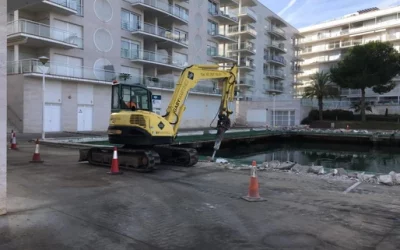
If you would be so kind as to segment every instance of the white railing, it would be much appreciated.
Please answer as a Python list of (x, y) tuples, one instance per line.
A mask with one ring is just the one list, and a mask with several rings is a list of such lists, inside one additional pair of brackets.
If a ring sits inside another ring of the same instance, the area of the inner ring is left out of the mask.
[(179, 8), (175, 7), (177, 6), (172, 5), (160, 0), (125, 0), (128, 2), (132, 4), (142, 3), (147, 5), (161, 10), (169, 13), (173, 15), (186, 21), (188, 21), (188, 14)]
[(141, 23), (139, 24), (123, 22), (121, 24), (123, 28), (132, 32), (137, 31), (143, 31), (143, 32), (155, 35), (162, 37), (166, 39), (172, 40), (183, 44), (188, 45), (188, 41), (186, 37), (178, 33), (168, 29), (166, 29), (160, 26), (156, 26), (156, 25), (149, 23)]
[(254, 36), (257, 36), (257, 31), (252, 26), (248, 25), (244, 25), (240, 26), (240, 28), (239, 30), (239, 26), (230, 26), (228, 30), (228, 33), (231, 34), (235, 34), (244, 32), (248, 32)]
[(221, 52), (215, 47), (211, 47), (213, 48), (207, 48), (207, 55), (212, 56), (216, 56), (220, 57), (231, 58), (226, 54), (228, 53)]
[(302, 55), (307, 54), (318, 52), (324, 52), (322, 51), (332, 50), (336, 49), (349, 47), (357, 45), (365, 44), (365, 42), (361, 39), (356, 39), (354, 40), (342, 41), (339, 43), (335, 43), (329, 44), (322, 46), (307, 49), (302, 51), (301, 53)]
[(83, 48), (83, 39), (79, 37), (74, 33), (69, 32), (58, 28), (52, 27), (48, 25), (40, 23), (22, 19), (14, 21), (7, 23), (7, 35), (11, 35), (21, 33), (23, 33), (53, 40), (56, 41), (70, 44), (79, 48)]
[(121, 56), (132, 60), (141, 60), (159, 63), (168, 65), (172, 65), (176, 67), (182, 68), (188, 65), (187, 61), (180, 60), (174, 57), (164, 54), (151, 51), (141, 50), (137, 50), (121, 49)]

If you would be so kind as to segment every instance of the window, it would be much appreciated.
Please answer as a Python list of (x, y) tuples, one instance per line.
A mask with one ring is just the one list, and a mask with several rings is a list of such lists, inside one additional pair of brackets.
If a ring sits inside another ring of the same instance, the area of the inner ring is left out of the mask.
[(208, 28), (208, 33), (211, 35), (217, 35), (218, 33), (218, 24), (210, 20), (208, 20), (208, 25), (207, 30)]
[(184, 31), (178, 29), (174, 29), (174, 35), (175, 33), (178, 37), (178, 41), (181, 42), (186, 42), (188, 39), (188, 33)]
[(218, 12), (218, 7), (216, 3), (212, 1), (209, 0), (208, 3), (208, 9), (209, 13), (213, 14), (217, 14)]
[(135, 30), (140, 29), (140, 15), (137, 14), (126, 10), (122, 10), (121, 13), (121, 28), (125, 30), (131, 31)]
[(50, 69), (51, 74), (58, 75), (73, 77), (84, 78), (82, 65), (83, 67), (83, 59), (81, 58), (66, 56), (67, 55), (54, 54), (52, 58), (52, 62)]
[(207, 54), (210, 56), (214, 56), (218, 55), (218, 51), (217, 44), (213, 42), (209, 42), (209, 44), (207, 46)]
[(121, 42), (121, 57), (124, 58), (132, 59), (139, 58), (140, 54), (140, 43), (138, 42), (125, 39), (124, 38)]
[[(274, 111), (270, 112), (272, 113), (271, 122), (272, 120), (272, 127), (274, 124), (277, 126), (294, 126), (295, 124), (295, 111), (275, 111), (275, 117), (274, 115)], [(275, 119), (275, 122), (274, 121)]]
[(79, 48), (83, 48), (83, 43), (82, 39), (83, 35), (83, 28), (82, 26), (63, 21), (55, 19), (53, 23), (56, 29), (51, 29), (51, 38), (56, 40), (63, 41), (68, 43), (77, 44)]
[(175, 5), (176, 10), (175, 14), (181, 18), (185, 20), (188, 20), (188, 10), (179, 5)]

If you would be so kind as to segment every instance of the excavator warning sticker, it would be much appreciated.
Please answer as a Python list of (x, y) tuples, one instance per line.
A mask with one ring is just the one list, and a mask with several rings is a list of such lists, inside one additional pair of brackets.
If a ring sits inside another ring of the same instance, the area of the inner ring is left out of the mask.
[(162, 130), (163, 129), (165, 125), (161, 122), (159, 122), (158, 127)]
[(188, 78), (191, 80), (195, 79), (194, 78), (194, 73), (189, 71), (188, 74)]

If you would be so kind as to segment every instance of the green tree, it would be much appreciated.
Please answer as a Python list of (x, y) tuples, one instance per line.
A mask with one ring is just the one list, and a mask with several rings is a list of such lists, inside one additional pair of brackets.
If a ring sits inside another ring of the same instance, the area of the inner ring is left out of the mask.
[(399, 63), (400, 59), (400, 54), (395, 50), (391, 44), (387, 42), (374, 41), (365, 44), (355, 46), (349, 49), (342, 61), (340, 61), (337, 65), (332, 67), (330, 71), (331, 75), (331, 81), (335, 83), (342, 88), (357, 89), (361, 91), (360, 109), (361, 113), (362, 121), (366, 121), (365, 112), (365, 90), (370, 87), (375, 93), (382, 94), (391, 91), (396, 85), (391, 81), (400, 71)]
[(322, 72), (317, 72), (309, 77), (312, 82), (310, 86), (305, 87), (303, 97), (311, 99), (315, 98), (318, 100), (319, 116), (319, 120), (323, 120), (323, 99), (331, 97), (332, 98), (339, 96), (339, 92), (338, 88), (332, 85), (330, 81), (330, 75), (328, 72), (320, 71)]
[[(361, 108), (361, 102), (355, 102), (351, 104), (351, 108), (354, 109), (355, 112), (360, 112)], [(364, 104), (366, 112), (367, 111), (372, 112), (372, 103), (370, 102), (365, 102)]]

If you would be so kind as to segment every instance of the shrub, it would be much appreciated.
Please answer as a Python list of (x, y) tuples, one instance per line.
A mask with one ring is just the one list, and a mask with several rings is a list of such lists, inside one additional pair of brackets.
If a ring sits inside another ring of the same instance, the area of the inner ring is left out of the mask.
[[(352, 111), (343, 110), (337, 109), (333, 110), (324, 110), (323, 113), (323, 119), (326, 120), (354, 120), (354, 115)], [(310, 122), (313, 121), (317, 120), (319, 119), (319, 115), (318, 110), (311, 110), (308, 116)]]

